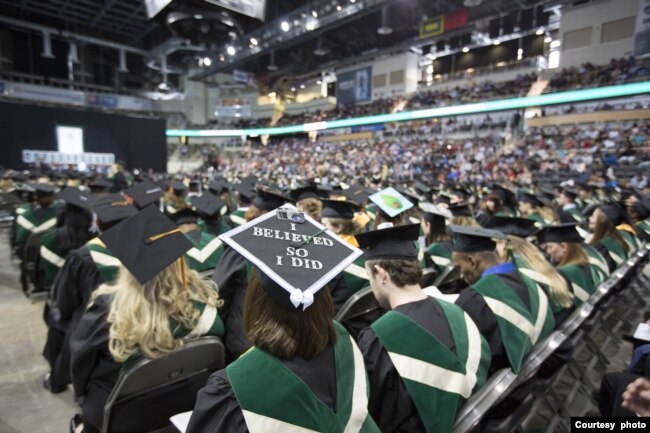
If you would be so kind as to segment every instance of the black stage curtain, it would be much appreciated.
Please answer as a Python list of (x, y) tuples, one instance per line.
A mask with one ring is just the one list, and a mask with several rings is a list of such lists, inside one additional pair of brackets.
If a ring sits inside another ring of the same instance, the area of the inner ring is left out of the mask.
[(17, 103), (0, 102), (0, 165), (6, 168), (22, 168), (22, 150), (27, 149), (57, 151), (56, 126), (78, 126), (84, 128), (84, 152), (113, 153), (118, 160), (123, 160), (129, 168), (152, 169), (159, 172), (166, 171), (167, 156), (165, 131), (166, 125), (164, 119), (141, 118), (122, 115), (61, 108), (42, 107)]

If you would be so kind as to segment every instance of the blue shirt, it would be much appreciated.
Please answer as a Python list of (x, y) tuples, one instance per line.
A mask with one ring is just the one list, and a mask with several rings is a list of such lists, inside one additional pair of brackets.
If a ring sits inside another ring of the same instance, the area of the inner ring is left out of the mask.
[(505, 262), (507, 263), (500, 264), (492, 267), (484, 271), (480, 276), (483, 277), (493, 274), (500, 274), (511, 273), (515, 271), (516, 269), (514, 264), (510, 262)]

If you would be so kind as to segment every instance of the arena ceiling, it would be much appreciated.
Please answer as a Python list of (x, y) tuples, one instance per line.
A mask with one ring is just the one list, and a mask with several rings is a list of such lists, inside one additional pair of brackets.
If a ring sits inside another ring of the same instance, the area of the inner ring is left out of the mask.
[[(470, 28), (485, 30), (487, 19), (542, 5), (548, 8), (565, 2), (558, 0), (267, 0), (264, 21), (241, 14), (217, 5), (221, 0), (173, 0), (153, 18), (148, 17), (145, 0), (0, 0), (0, 18), (46, 26), (65, 32), (106, 40), (150, 53), (148, 66), (160, 69), (159, 57), (163, 53), (171, 70), (188, 72), (192, 78), (207, 80), (216, 73), (237, 69), (254, 73), (259, 82), (268, 83), (287, 76), (298, 77), (323, 68), (333, 68), (344, 62), (389, 50), (404, 50), (425, 43), (418, 38), (420, 22), (425, 18), (448, 13), (466, 7), (468, 11)], [(198, 61), (207, 57), (211, 65), (198, 68)], [(289, 21), (291, 28), (287, 31), (280, 30), (281, 21)], [(235, 54), (228, 54), (228, 46), (235, 48)], [(380, 27), (389, 28), (389, 32), (377, 32)], [(258, 42), (254, 47), (251, 38)]]

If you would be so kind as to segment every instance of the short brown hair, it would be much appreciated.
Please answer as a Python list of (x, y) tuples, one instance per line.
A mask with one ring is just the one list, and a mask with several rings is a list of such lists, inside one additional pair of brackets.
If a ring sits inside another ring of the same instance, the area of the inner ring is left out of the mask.
[(298, 355), (308, 361), (323, 351), (326, 347), (335, 343), (336, 339), (336, 334), (333, 323), (334, 309), (332, 298), (328, 287), (323, 288), (315, 298), (314, 303), (305, 310), (299, 309), (291, 310), (275, 302), (266, 294), (257, 275), (257, 270), (253, 268), (252, 277), (248, 286), (244, 307), (244, 329), (249, 340), (257, 347), (280, 359), (291, 359)]
[(375, 268), (376, 265), (387, 271), (393, 283), (399, 287), (403, 287), (410, 285), (418, 284), (422, 277), (422, 270), (418, 260), (367, 260), (366, 264), (374, 275), (377, 272)]

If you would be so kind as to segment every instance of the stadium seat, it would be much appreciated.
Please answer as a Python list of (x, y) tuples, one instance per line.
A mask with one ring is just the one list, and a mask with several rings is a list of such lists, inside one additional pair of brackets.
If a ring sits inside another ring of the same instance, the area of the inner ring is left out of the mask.
[(334, 319), (346, 327), (355, 338), (362, 329), (370, 325), (370, 324), (384, 313), (376, 300), (370, 287), (367, 287), (357, 292), (350, 297), (341, 308), (336, 315)]
[(142, 358), (122, 372), (105, 405), (102, 429), (102, 433), (158, 433), (175, 431), (168, 418), (178, 413), (191, 410), (194, 406), (198, 390), (204, 386), (211, 373), (225, 366), (225, 350), (221, 339), (211, 336), (188, 342), (182, 347), (158, 359)]

